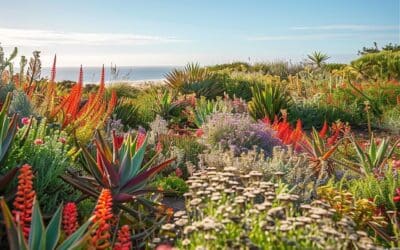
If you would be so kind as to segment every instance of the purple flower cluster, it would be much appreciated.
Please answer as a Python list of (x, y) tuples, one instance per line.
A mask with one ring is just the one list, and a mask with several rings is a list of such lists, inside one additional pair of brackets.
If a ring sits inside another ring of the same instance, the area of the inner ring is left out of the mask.
[(205, 142), (213, 147), (221, 146), (224, 149), (231, 149), (237, 156), (254, 148), (263, 149), (267, 156), (270, 155), (274, 146), (281, 145), (280, 141), (274, 135), (274, 131), (268, 128), (263, 124), (259, 122), (254, 122), (250, 116), (246, 113), (215, 113), (209, 118), (207, 122), (203, 124), (202, 129), (204, 133), (202, 137)]

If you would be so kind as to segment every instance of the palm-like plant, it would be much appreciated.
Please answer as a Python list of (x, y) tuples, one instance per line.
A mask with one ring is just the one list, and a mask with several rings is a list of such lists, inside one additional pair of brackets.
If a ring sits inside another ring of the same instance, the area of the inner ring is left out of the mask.
[(318, 52), (316, 51), (309, 55), (307, 55), (308, 58), (311, 62), (313, 64), (318, 68), (321, 68), (324, 63), (330, 58), (328, 55), (321, 52)]
[(268, 118), (271, 120), (276, 116), (284, 109), (288, 109), (292, 103), (292, 99), (290, 95), (285, 86), (281, 84), (277, 84), (269, 83), (270, 84), (265, 84), (263, 88), (255, 84), (252, 88), (252, 93), (253, 97), (248, 106), (250, 115), (255, 119), (259, 119)]

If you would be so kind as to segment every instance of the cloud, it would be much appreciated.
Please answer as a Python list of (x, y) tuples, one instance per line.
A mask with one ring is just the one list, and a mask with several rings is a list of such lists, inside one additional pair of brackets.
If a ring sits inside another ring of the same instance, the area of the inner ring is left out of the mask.
[(247, 40), (252, 41), (299, 41), (322, 40), (329, 39), (342, 40), (358, 38), (365, 39), (390, 39), (394, 38), (395, 39), (399, 37), (394, 34), (366, 34), (344, 33), (322, 33), (320, 34), (309, 34), (289, 35), (285, 35), (273, 36), (275, 35), (267, 36), (258, 36), (248, 37)]
[(333, 30), (354, 31), (392, 31), (397, 30), (397, 32), (400, 28), (400, 26), (399, 25), (395, 26), (391, 25), (380, 25), (382, 26), (376, 25), (359, 25), (345, 24), (343, 25), (332, 25), (312, 26), (299, 26), (291, 27), (292, 30)]
[(153, 44), (168, 43), (181, 42), (186, 41), (171, 37), (166, 37), (142, 35), (127, 33), (94, 33), (72, 32), (63, 32), (51, 30), (31, 29), (0, 28), (0, 36), (2, 44), (6, 45), (21, 46), (39, 46), (62, 45), (109, 45), (113, 46), (130, 45), (142, 45)]

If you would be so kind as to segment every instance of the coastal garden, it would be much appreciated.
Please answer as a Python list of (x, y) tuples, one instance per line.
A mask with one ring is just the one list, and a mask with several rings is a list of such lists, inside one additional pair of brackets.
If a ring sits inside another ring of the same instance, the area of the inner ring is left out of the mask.
[(76, 83), (56, 82), (57, 60), (55, 56), (49, 79), (41, 77), (42, 64), (39, 51), (34, 51), (31, 58), (19, 57), (17, 48), (7, 55), (0, 46), (0, 245), (2, 249), (160, 249), (371, 249), (400, 248), (400, 46), (391, 44), (379, 48), (363, 48), (358, 58), (347, 64), (327, 63), (329, 56), (320, 52), (311, 53), (301, 64), (282, 61), (259, 63), (238, 62), (204, 67), (194, 62), (169, 72), (162, 84), (107, 83), (103, 65), (99, 84), (85, 84), (82, 66), (76, 74)]

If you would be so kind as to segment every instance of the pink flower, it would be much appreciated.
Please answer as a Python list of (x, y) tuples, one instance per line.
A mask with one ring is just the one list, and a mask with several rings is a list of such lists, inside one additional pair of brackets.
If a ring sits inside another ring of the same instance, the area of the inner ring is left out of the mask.
[(37, 139), (35, 139), (34, 142), (35, 145), (41, 145), (45, 142), (41, 139), (39, 138)]
[(66, 139), (64, 137), (60, 137), (59, 139), (59, 143), (60, 141), (63, 145), (64, 144), (66, 143)]
[(393, 160), (392, 164), (393, 162), (393, 167), (396, 169), (400, 169), (400, 160)]
[(27, 125), (30, 123), (30, 118), (26, 117), (23, 117), (21, 120), (22, 124)]
[(204, 131), (200, 128), (198, 129), (197, 129), (195, 133), (196, 137), (201, 137), (204, 133)]
[(183, 174), (182, 170), (180, 168), (176, 168), (175, 171), (175, 173), (177, 177), (181, 177)]

